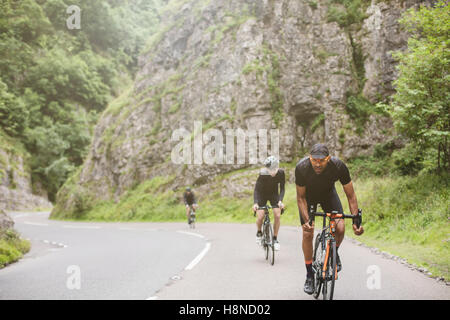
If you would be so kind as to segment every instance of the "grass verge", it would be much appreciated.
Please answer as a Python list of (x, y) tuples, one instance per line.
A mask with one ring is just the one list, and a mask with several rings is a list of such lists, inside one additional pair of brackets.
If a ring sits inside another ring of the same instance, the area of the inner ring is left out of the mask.
[[(426, 268), (435, 276), (443, 277), (447, 280), (450, 279), (450, 223), (448, 175), (444, 176), (429, 174), (424, 174), (413, 177), (409, 176), (385, 177), (375, 177), (358, 180), (354, 182), (359, 205), (363, 210), (365, 233), (359, 237), (354, 236), (353, 232), (346, 232), (347, 236), (354, 238), (368, 245), (401, 257), (407, 259), (409, 263)], [(345, 210), (348, 210), (348, 204), (342, 190), (338, 190)], [(352, 229), (349, 221), (347, 231)]]
[(30, 250), (30, 242), (26, 240), (21, 239), (16, 231), (9, 229), (4, 232), (0, 234), (0, 269), (7, 265), (17, 261), (26, 253)]

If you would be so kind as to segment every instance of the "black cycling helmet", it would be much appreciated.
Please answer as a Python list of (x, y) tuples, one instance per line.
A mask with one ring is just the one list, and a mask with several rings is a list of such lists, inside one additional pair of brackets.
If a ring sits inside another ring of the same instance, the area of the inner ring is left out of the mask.
[(190, 187), (186, 187), (185, 191), (187, 192), (191, 192), (191, 188)]

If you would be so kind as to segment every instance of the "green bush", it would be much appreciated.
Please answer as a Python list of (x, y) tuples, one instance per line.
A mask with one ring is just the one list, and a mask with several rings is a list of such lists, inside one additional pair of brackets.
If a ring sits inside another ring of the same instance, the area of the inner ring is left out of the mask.
[(424, 168), (423, 163), (424, 159), (423, 150), (412, 144), (409, 144), (404, 148), (393, 153), (393, 157), (396, 170), (402, 175), (415, 175)]
[(0, 234), (0, 268), (2, 268), (6, 265), (18, 260), (26, 253), (30, 250), (30, 245), (29, 241), (24, 240), (20, 239), (19, 235), (15, 230), (9, 229), (4, 232)]
[(330, 0), (331, 3), (328, 8), (327, 17), (327, 22), (337, 22), (341, 28), (347, 28), (352, 25), (356, 24), (360, 24), (366, 17), (365, 10), (370, 3), (370, 1), (360, 0)]
[(448, 36), (450, 29), (450, 8), (446, 1), (437, 1), (433, 7), (422, 6), (418, 11), (412, 8), (405, 13), (400, 21), (411, 35), (408, 41), (408, 50), (394, 54), (399, 61), (399, 77), (394, 83), (396, 87), (396, 92), (388, 109), (394, 121), (395, 126), (398, 131), (406, 136), (420, 149), (433, 148), (436, 152), (435, 166), (448, 171), (450, 164), (449, 140), (450, 136), (450, 108), (448, 88), (450, 86), (448, 72), (450, 68), (450, 52), (449, 48), (450, 42)]
[(105, 0), (94, 1), (82, 0), (71, 1), (69, 5), (77, 5), (82, 9), (81, 30), (69, 30), (66, 25), (68, 3), (64, 0), (27, 0), (21, 1), (5, 0), (0, 3), (0, 125), (5, 133), (19, 140), (33, 156), (30, 164), (33, 180), (42, 182), (52, 201), (57, 191), (74, 167), (81, 165), (86, 154), (97, 117), (106, 107), (112, 96), (120, 94), (123, 83), (130, 82), (136, 71), (138, 57), (147, 37), (156, 31), (160, 19), (158, 11), (164, 3), (160, 0), (121, 2)]

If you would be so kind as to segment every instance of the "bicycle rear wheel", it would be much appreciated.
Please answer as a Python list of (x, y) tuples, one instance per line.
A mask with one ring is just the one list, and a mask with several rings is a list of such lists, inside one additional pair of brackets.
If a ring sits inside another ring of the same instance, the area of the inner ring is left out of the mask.
[(315, 288), (313, 295), (313, 296), (316, 300), (320, 294), (322, 286), (322, 280), (320, 275), (321, 273), (321, 262), (319, 257), (317, 253), (319, 251), (317, 250), (322, 250), (321, 241), (321, 234), (318, 234), (316, 237), (313, 254), (313, 259), (314, 267), (317, 269), (314, 274), (314, 280), (315, 284), (314, 288)]
[(337, 270), (336, 265), (336, 244), (333, 240), (330, 243), (330, 249), (328, 260), (324, 263), (327, 263), (327, 266), (326, 277), (324, 281), (323, 294), (323, 299), (326, 300), (331, 300), (333, 299), (335, 283), (335, 278)]

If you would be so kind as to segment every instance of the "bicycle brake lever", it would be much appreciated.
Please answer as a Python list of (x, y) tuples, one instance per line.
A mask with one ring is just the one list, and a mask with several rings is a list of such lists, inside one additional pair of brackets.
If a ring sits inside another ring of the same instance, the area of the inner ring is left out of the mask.
[(362, 209), (358, 209), (358, 222), (357, 227), (359, 228), (361, 226), (362, 222)]

